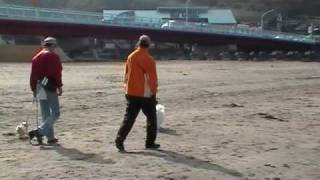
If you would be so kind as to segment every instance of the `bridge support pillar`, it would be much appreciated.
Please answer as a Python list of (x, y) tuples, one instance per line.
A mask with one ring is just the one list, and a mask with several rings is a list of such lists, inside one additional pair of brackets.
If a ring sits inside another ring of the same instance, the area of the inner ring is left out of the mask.
[(99, 58), (99, 55), (96, 48), (93, 48), (92, 51), (93, 56), (95, 59), (96, 60), (100, 59)]
[(0, 37), (0, 45), (4, 45), (5, 43), (5, 41), (3, 41), (1, 34)]

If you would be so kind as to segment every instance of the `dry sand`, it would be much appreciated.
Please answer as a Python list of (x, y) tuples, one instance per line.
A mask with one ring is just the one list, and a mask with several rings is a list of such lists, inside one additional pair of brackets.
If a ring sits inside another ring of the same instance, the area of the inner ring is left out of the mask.
[(63, 72), (64, 94), (61, 98), (62, 115), (56, 125), (56, 134), (60, 141), (60, 146), (32, 146), (10, 134), (21, 121), (28, 120), (34, 128), (36, 107), (31, 102), (31, 95), (28, 84), (30, 67), (29, 63), (0, 63), (0, 179), (168, 179), (190, 179), (194, 180), (207, 179), (231, 180), (250, 179), (313, 180), (320, 179), (320, 70), (320, 63), (274, 61), (264, 62), (213, 61), (160, 61), (158, 65), (158, 70), (160, 87), (158, 96), (161, 103), (166, 106), (166, 118), (157, 140), (161, 145), (161, 151), (144, 150), (145, 120), (141, 113), (125, 144), (128, 154), (118, 153), (113, 142), (122, 119), (125, 107), (125, 101), (122, 91), (122, 63), (65, 63)]

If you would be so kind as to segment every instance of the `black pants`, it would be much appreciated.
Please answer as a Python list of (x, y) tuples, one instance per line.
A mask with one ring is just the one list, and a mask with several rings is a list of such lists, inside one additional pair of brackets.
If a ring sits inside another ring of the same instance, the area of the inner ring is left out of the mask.
[(146, 136), (146, 145), (149, 145), (155, 143), (157, 133), (157, 129), (156, 108), (156, 102), (155, 97), (149, 98), (147, 98), (131, 96), (126, 95), (127, 103), (127, 105), (125, 115), (121, 126), (117, 134), (116, 141), (116, 142), (121, 143), (123, 143), (131, 130), (136, 119), (136, 118), (142, 108), (142, 111), (146, 117), (147, 122), (146, 131), (147, 135)]

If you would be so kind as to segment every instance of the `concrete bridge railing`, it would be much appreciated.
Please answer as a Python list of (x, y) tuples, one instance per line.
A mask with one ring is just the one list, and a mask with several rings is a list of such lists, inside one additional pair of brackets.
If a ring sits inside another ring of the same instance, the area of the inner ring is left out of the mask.
[(169, 22), (159, 18), (159, 19), (144, 17), (121, 17), (114, 14), (105, 14), (93, 12), (67, 10), (55, 9), (39, 8), (2, 4), (0, 7), (0, 19), (26, 20), (31, 21), (57, 22), (68, 23), (87, 24), (111, 26), (136, 27), (143, 28), (150, 28), (165, 31), (180, 31), (204, 33), (219, 34), (238, 37), (239, 36), (262, 39), (267, 39), (292, 42), (299, 42), (309, 44), (313, 44), (317, 43), (315, 38), (308, 36), (289, 33), (262, 30), (255, 28), (243, 28), (232, 26), (225, 26), (202, 23), (182, 22), (177, 21), (169, 27), (163, 27), (164, 24)]

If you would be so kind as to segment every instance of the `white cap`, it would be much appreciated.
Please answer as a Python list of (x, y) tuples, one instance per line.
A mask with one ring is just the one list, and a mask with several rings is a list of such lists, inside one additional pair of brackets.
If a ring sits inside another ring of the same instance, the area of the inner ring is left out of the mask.
[(45, 46), (50, 44), (51, 45), (57, 45), (57, 42), (55, 38), (51, 37), (46, 37), (48, 38), (45, 38), (43, 42), (44, 43), (44, 47)]
[(143, 41), (147, 43), (148, 44), (152, 43), (151, 42), (151, 40), (149, 36), (145, 35), (141, 35), (139, 38), (139, 41), (142, 42)]

